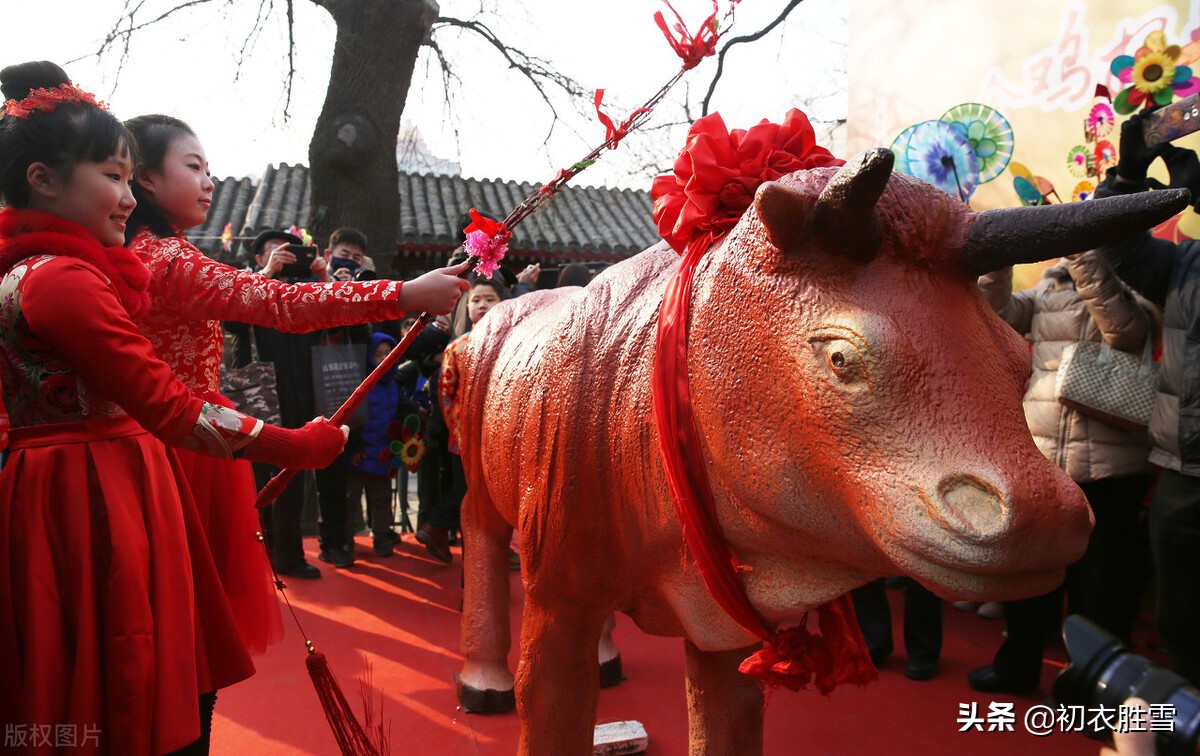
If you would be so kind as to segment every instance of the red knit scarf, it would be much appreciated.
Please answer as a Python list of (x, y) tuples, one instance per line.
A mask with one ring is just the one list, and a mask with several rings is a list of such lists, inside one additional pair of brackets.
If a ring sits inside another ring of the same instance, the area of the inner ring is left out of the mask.
[(49, 255), (71, 257), (85, 262), (97, 268), (113, 285), (124, 308), (135, 321), (150, 308), (149, 284), (150, 276), (148, 269), (136, 256), (123, 246), (105, 247), (89, 232), (80, 225), (46, 212), (6, 208), (0, 211), (0, 276), (22, 260), (37, 255)]

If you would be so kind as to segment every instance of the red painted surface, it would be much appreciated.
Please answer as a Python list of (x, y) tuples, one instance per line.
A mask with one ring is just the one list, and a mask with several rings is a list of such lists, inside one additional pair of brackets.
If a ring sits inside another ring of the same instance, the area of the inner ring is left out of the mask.
[[(1077, 486), (1035, 449), (1019, 403), (1030, 368), (1026, 346), (986, 305), (960, 253), (973, 219), (968, 207), (916, 179), (894, 174), (869, 218), (883, 236), (877, 254), (841, 249), (831, 235), (810, 235), (812, 208), (835, 169), (819, 169), (787, 176), (764, 212), (764, 190), (733, 231), (702, 260), (693, 283), (688, 378), (719, 518), (752, 606), (770, 623), (784, 623), (876, 576), (908, 573), (944, 597), (998, 599), (1035, 595), (1055, 586), (1086, 545), (1091, 514)], [(462, 511), (467, 544), (463, 679), (477, 688), (510, 688), (506, 554), (511, 528), (520, 528), (525, 598), (516, 689), (523, 725), (521, 753), (587, 753), (596, 702), (596, 642), (607, 613), (618, 609), (651, 634), (685, 637), (698, 670), (720, 653), (749, 646), (755, 639), (721, 612), (705, 589), (682, 539), (663, 474), (650, 397), (655, 322), (663, 292), (680, 259), (664, 243), (607, 270), (585, 289), (536, 292), (495, 308), (471, 335), (462, 384), (464, 456), (469, 492)], [(754, 730), (755, 696), (729, 690), (731, 678), (700, 672), (692, 678), (692, 745), (717, 753), (760, 750), (762, 739), (735, 743), (729, 733)]]

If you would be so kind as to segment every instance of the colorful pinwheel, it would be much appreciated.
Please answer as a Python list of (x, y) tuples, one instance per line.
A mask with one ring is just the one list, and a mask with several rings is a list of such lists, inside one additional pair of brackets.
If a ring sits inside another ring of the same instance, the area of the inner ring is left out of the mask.
[(1092, 152), (1088, 147), (1081, 145), (1077, 145), (1069, 150), (1067, 162), (1068, 168), (1072, 175), (1082, 178), (1088, 176), (1091, 172), (1091, 167), (1093, 163)]
[(1009, 165), (1009, 170), (1013, 177), (1014, 188), (1021, 202), (1026, 205), (1036, 205), (1049, 204), (1048, 198), (1052, 196), (1057, 197), (1054, 187), (1047, 179), (1033, 174), (1024, 164), (1014, 161)]
[(979, 184), (986, 183), (994, 179), (1002, 173), (1012, 156), (1014, 144), (1013, 130), (1006, 118), (990, 106), (974, 102), (956, 105), (941, 116), (941, 121), (949, 123), (965, 137), (975, 153), (979, 168)]
[(1093, 156), (1094, 164), (1094, 169), (1097, 175), (1102, 174), (1110, 168), (1115, 166), (1117, 162), (1116, 150), (1113, 144), (1106, 140), (1101, 140), (1096, 143)]
[(1093, 106), (1086, 120), (1086, 129), (1088, 137), (1092, 140), (1105, 136), (1111, 132), (1115, 122), (1115, 114), (1111, 105), (1106, 102), (1100, 102)]
[[(897, 152), (896, 170), (923, 180), (966, 202), (980, 182), (979, 159), (967, 138), (951, 124), (938, 120), (929, 120), (913, 126), (906, 143)], [(898, 147), (894, 142), (893, 149)]]
[(1145, 39), (1144, 44), (1133, 56), (1121, 55), (1114, 59), (1109, 70), (1122, 82), (1130, 85), (1119, 93), (1113, 103), (1116, 112), (1125, 115), (1131, 114), (1141, 106), (1146, 108), (1169, 104), (1176, 95), (1187, 96), (1200, 90), (1200, 78), (1194, 77), (1191, 67), (1180, 63), (1181, 49), (1178, 45), (1167, 45), (1165, 32), (1159, 30), (1150, 33)]
[(1072, 192), (1072, 201), (1085, 201), (1090, 199), (1096, 187), (1094, 183), (1090, 181), (1080, 181), (1074, 188)]

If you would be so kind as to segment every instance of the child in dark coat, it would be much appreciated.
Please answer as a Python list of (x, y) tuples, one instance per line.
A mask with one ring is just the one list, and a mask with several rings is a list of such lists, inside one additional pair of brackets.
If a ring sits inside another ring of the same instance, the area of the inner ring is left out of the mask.
[[(368, 418), (362, 429), (353, 433), (347, 446), (351, 468), (348, 478), (349, 500), (352, 506), (359, 505), (364, 491), (367, 499), (368, 516), (373, 538), (373, 550), (378, 557), (391, 556), (398, 537), (392, 529), (393, 517), (391, 502), (391, 475), (394, 457), (391, 451), (388, 427), (394, 421), (417, 411), (415, 405), (403, 395), (395, 379), (395, 366), (370, 391), (367, 398)], [(389, 334), (377, 333), (372, 334), (367, 354), (367, 372), (370, 373), (390, 352), (397, 342)]]

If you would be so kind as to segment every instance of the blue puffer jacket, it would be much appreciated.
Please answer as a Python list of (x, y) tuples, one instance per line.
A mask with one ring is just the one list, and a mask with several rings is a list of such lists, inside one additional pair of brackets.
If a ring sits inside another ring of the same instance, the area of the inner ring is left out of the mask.
[[(390, 460), (379, 462), (382, 451), (391, 444), (387, 434), (388, 425), (397, 417), (403, 407), (407, 410), (407, 402), (402, 401), (401, 391), (395, 380), (395, 365), (391, 370), (371, 389), (367, 397), (368, 417), (366, 424), (354, 434), (359, 438), (352, 438), (348, 444), (351, 451), (361, 451), (364, 455), (363, 462), (349, 469), (355, 472), (379, 475), (387, 475), (391, 466)], [(390, 335), (377, 332), (372, 335), (367, 351), (367, 374), (375, 367), (371, 356), (380, 343), (387, 343), (394, 347), (397, 342)]]

